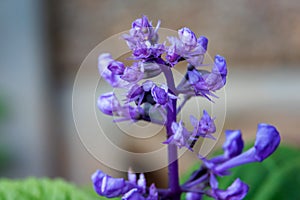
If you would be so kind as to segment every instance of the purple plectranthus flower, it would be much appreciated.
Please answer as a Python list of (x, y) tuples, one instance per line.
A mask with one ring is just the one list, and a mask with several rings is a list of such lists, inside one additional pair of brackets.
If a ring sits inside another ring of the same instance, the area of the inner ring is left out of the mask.
[(235, 131), (229, 130), (227, 130), (225, 131), (226, 139), (222, 147), (225, 154), (217, 156), (213, 158), (208, 161), (205, 161), (206, 165), (209, 166), (215, 166), (215, 165), (223, 163), (228, 160), (232, 158), (241, 154), (243, 150), (244, 146), (244, 144), (240, 130), (233, 130)]
[(249, 189), (248, 185), (244, 183), (238, 178), (225, 190), (218, 189), (217, 187), (215, 188), (212, 187), (212, 195), (215, 199), (222, 200), (240, 200), (244, 198), (247, 194)]
[(217, 55), (216, 57), (215, 55), (215, 62), (211, 72), (204, 70), (199, 70), (194, 67), (190, 65), (186, 75), (179, 85), (177, 87), (178, 91), (187, 95), (193, 96), (194, 95), (198, 96), (202, 96), (206, 98), (211, 101), (211, 97), (216, 97), (213, 93), (220, 89), (225, 85), (226, 81), (227, 72), (226, 63), (226, 59), (221, 56)]
[(144, 82), (143, 82), (141, 86), (140, 86), (137, 84), (133, 85), (128, 92), (126, 96), (127, 96), (127, 100), (128, 102), (132, 102), (134, 101), (139, 107), (142, 103), (146, 103), (146, 102), (152, 105), (153, 105), (156, 103), (153, 98), (151, 93), (151, 89), (154, 85), (154, 83), (152, 81), (148, 80)]
[(125, 67), (123, 63), (118, 61), (114, 61), (110, 62), (110, 63), (107, 68), (113, 73), (111, 74), (118, 75), (122, 75), (124, 73)]
[(157, 104), (158, 105), (163, 105), (161, 106), (168, 105), (172, 110), (172, 99), (177, 99), (177, 97), (169, 92), (168, 89), (169, 88), (165, 85), (161, 85), (160, 87), (156, 85), (153, 85), (151, 89), (151, 94), (153, 98), (153, 99)]
[(102, 94), (98, 99), (97, 101), (97, 105), (100, 111), (101, 111), (105, 114), (113, 116), (117, 116), (121, 118), (113, 120), (116, 122), (118, 121), (122, 121), (133, 120), (131, 121), (143, 120), (150, 121), (149, 116), (145, 114), (144, 109), (138, 106), (134, 107), (127, 104), (126, 104), (122, 106), (113, 92), (109, 92), (109, 93)]
[(117, 197), (123, 195), (132, 189), (136, 187), (134, 184), (124, 180), (123, 178), (113, 178), (102, 172), (103, 171), (98, 170), (91, 176), (93, 184), (95, 190), (99, 195), (104, 196), (110, 198)]
[(132, 24), (132, 28), (130, 31), (130, 35), (133, 37), (135, 37), (142, 41), (148, 41), (152, 43), (153, 44), (157, 42), (158, 38), (157, 30), (158, 30), (160, 24), (160, 20), (158, 23), (155, 29), (154, 28), (151, 23), (146, 16), (142, 16), (142, 18), (136, 19)]
[(190, 50), (195, 48), (197, 44), (197, 38), (195, 34), (188, 28), (185, 27), (179, 30), (178, 31), (178, 35), (180, 40), (183, 44), (183, 48), (186, 48), (188, 52), (189, 50), (190, 52)]
[(186, 200), (201, 200), (202, 198), (202, 194), (194, 192), (187, 192), (186, 195)]
[(194, 116), (190, 116), (190, 121), (192, 125), (194, 128), (193, 133), (192, 135), (197, 138), (200, 137), (205, 137), (213, 139), (216, 139), (211, 135), (216, 132), (216, 127), (214, 121), (214, 119), (210, 117), (206, 110), (203, 110), (203, 114), (200, 120), (198, 121)]
[(121, 69), (124, 67), (123, 63), (119, 62), (114, 60), (110, 54), (106, 53), (102, 54), (101, 54), (98, 59), (98, 67), (100, 75), (113, 87), (123, 87), (128, 84), (123, 80), (120, 77), (120, 73), (125, 69)]
[[(241, 151), (243, 145), (241, 140), (237, 137), (234, 139), (229, 137), (225, 139), (231, 140), (235, 140), (237, 144), (231, 146), (231, 154), (235, 156), (231, 158), (222, 163), (220, 163), (213, 167), (213, 171), (218, 174), (224, 174), (228, 173), (227, 170), (237, 166), (253, 162), (261, 162), (269, 156), (275, 151), (278, 146), (280, 142), (280, 136), (278, 132), (274, 126), (266, 124), (259, 124), (258, 127), (255, 143), (253, 147), (244, 152), (237, 155), (237, 153)], [(231, 134), (236, 134), (236, 132), (231, 132)]]
[(158, 194), (156, 188), (154, 184), (151, 185), (148, 192), (146, 190), (146, 182), (145, 178), (143, 174), (140, 174), (139, 178), (140, 179), (136, 180), (136, 175), (135, 175), (131, 172), (128, 173), (129, 181), (127, 181), (122, 178), (114, 178), (102, 172), (102, 171), (98, 170), (91, 177), (95, 191), (100, 195), (105, 197), (112, 198), (122, 196), (122, 199), (131, 200), (135, 200), (139, 199), (144, 200), (157, 200), (158, 198)]
[(157, 25), (154, 29), (151, 23), (146, 16), (143, 16), (143, 17), (136, 20), (132, 23), (132, 27), (128, 36), (128, 34), (123, 35), (123, 38), (126, 40), (127, 44), (132, 51), (133, 59), (139, 59), (146, 60), (149, 58), (157, 58), (161, 56), (165, 51), (165, 47), (164, 44), (157, 44), (158, 39), (158, 35), (157, 33), (160, 23), (159, 21)]
[(191, 150), (190, 147), (190, 138), (191, 134), (184, 126), (182, 121), (178, 122), (180, 123), (173, 122), (171, 126), (171, 127), (173, 134), (163, 143), (166, 144), (174, 144), (178, 146), (180, 148), (185, 147)]
[(232, 131), (228, 130), (226, 132), (225, 130), (226, 140), (223, 145), (224, 155), (225, 158), (228, 159), (232, 158), (242, 153), (244, 147), (244, 143), (242, 139), (241, 131), (239, 130)]
[(187, 60), (187, 62), (194, 66), (201, 66), (203, 62), (204, 56), (205, 52), (206, 53), (208, 41), (206, 37), (202, 36), (197, 39), (196, 35), (188, 28), (185, 27), (179, 30), (178, 31), (178, 35), (179, 39), (175, 37), (168, 37), (169, 43), (171, 44), (167, 49), (167, 54), (166, 56), (167, 62), (173, 66), (178, 62), (181, 60)]
[(117, 98), (113, 92), (109, 92), (109, 93), (102, 94), (98, 99), (97, 101), (97, 105), (100, 111), (102, 111), (104, 114), (111, 115), (111, 116), (115, 114), (119, 113), (121, 106)]

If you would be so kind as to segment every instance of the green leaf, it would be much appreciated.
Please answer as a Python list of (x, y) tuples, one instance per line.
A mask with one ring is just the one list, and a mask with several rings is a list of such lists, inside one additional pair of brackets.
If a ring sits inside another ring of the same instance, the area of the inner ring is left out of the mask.
[(263, 185), (259, 188), (259, 192), (257, 192), (256, 196), (255, 194), (253, 199), (276, 200), (280, 200), (284, 199), (295, 200), (299, 199), (300, 177), (300, 160), (299, 158), (295, 158), (288, 161), (291, 163), (286, 163), (281, 169), (276, 171), (272, 176), (269, 176), (269, 178), (265, 180)]
[(0, 179), (0, 200), (60, 200), (93, 200), (106, 199), (87, 192), (75, 186), (60, 179), (54, 179), (54, 180), (46, 178), (40, 179), (33, 178), (29, 178), (24, 180), (20, 180)]

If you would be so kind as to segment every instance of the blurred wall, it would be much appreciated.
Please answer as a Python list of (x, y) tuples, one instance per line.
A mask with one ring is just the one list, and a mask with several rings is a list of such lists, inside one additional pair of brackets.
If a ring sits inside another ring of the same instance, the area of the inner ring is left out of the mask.
[(1, 34), (0, 41), (1, 45), (0, 56), (0, 96), (6, 106), (6, 116), (4, 116), (5, 123), (1, 123), (0, 144), (10, 156), (8, 160), (7, 168), (0, 172), (1, 176), (10, 177), (23, 177), (31, 175), (42, 176), (51, 174), (55, 165), (52, 159), (53, 154), (50, 134), (49, 125), (50, 120), (49, 111), (49, 107), (50, 97), (48, 92), (49, 88), (49, 77), (47, 73), (49, 66), (47, 62), (47, 44), (45, 36), (44, 16), (43, 11), (43, 3), (37, 0), (29, 0), (25, 1), (0, 1), (0, 20)]

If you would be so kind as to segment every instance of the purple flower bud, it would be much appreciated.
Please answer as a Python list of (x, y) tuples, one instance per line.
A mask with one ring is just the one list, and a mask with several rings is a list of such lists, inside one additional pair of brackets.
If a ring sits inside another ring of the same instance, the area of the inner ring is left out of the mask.
[(191, 134), (188, 131), (183, 125), (182, 121), (178, 122), (180, 123), (173, 122), (171, 126), (171, 129), (173, 133), (173, 135), (168, 138), (164, 143), (165, 144), (174, 144), (181, 148), (185, 146), (185, 147), (189, 148), (189, 138)]
[(125, 68), (123, 63), (118, 61), (112, 61), (108, 66), (108, 68), (112, 73), (116, 75), (120, 75), (123, 74)]
[(200, 36), (197, 41), (199, 46), (201, 47), (204, 53), (207, 51), (208, 41), (208, 39), (204, 36)]
[(225, 58), (219, 55), (216, 55), (215, 57), (214, 66), (212, 70), (213, 73), (220, 74), (222, 76), (226, 76), (227, 74), (227, 67)]
[(274, 126), (266, 124), (259, 124), (255, 142), (254, 147), (256, 151), (256, 152), (255, 158), (260, 162), (262, 161), (269, 156), (275, 151), (278, 146), (280, 142), (280, 136), (278, 132)]
[(157, 31), (160, 25), (160, 23), (159, 21), (155, 29), (151, 23), (146, 16), (141, 17), (143, 18), (137, 19), (132, 23), (132, 28), (130, 31), (130, 35), (124, 35), (124, 39), (128, 41), (127, 42), (130, 48), (134, 47), (135, 46), (139, 43), (147, 41), (151, 43), (151, 44), (155, 44), (158, 40), (158, 36)]
[[(148, 58), (151, 54), (151, 51), (150, 46), (147, 46), (146, 43), (137, 43), (137, 44), (133, 51), (133, 55), (135, 59), (144, 59)], [(150, 42), (149, 45), (151, 45)]]
[(238, 178), (233, 182), (231, 186), (230, 186), (225, 190), (220, 190), (218, 189), (214, 190), (214, 195), (216, 199), (221, 200), (239, 200), (244, 198), (247, 194), (249, 189), (248, 185), (247, 185), (244, 183)]
[(137, 178), (136, 174), (131, 171), (133, 170), (129, 169), (128, 172), (128, 181), (134, 184), (136, 184)]
[[(111, 56), (110, 54), (106, 53), (102, 54), (101, 54), (98, 59), (98, 67), (100, 75), (113, 87), (122, 87), (126, 84), (124, 80), (122, 80), (118, 74), (122, 67), (121, 66), (115, 67), (116, 66), (111, 66), (112, 71), (108, 68), (112, 63), (116, 63), (116, 65), (121, 65), (118, 61), (114, 61)], [(117, 73), (114, 73), (112, 70), (115, 68), (120, 68)]]
[(200, 137), (198, 136), (205, 137), (214, 138), (211, 134), (215, 133), (216, 129), (214, 122), (214, 119), (210, 117), (206, 110), (203, 110), (203, 114), (199, 122), (195, 117), (191, 116), (190, 117), (191, 124), (194, 126), (193, 136)]
[(97, 101), (97, 105), (100, 111), (101, 111), (105, 114), (110, 115), (112, 115), (119, 110), (121, 106), (114, 93), (113, 92), (109, 92), (109, 93), (102, 94), (98, 99)]
[(197, 45), (197, 39), (195, 34), (188, 28), (185, 27), (183, 28), (179, 30), (178, 29), (178, 34), (179, 38), (182, 42), (183, 44), (193, 48)]
[(155, 184), (151, 184), (150, 188), (149, 189), (149, 195), (147, 199), (148, 200), (158, 200), (158, 192), (155, 186)]
[(138, 184), (139, 188), (143, 189), (142, 190), (144, 194), (146, 190), (146, 181), (145, 177), (143, 173), (141, 173), (137, 182), (137, 186)]
[(242, 139), (241, 131), (237, 130), (233, 131), (229, 131), (229, 130), (225, 132), (226, 138), (226, 140), (224, 144), (223, 145), (224, 154), (225, 158), (229, 159), (230, 158), (234, 157), (242, 153), (243, 147), (244, 147), (244, 143)]
[(168, 92), (164, 89), (160, 87), (156, 86), (154, 86), (153, 88), (152, 86), (151, 93), (153, 97), (154, 101), (161, 105), (165, 105), (168, 101)]
[(124, 179), (120, 178), (113, 178), (103, 173), (102, 171), (98, 170), (92, 176), (92, 180), (94, 187), (95, 190), (99, 195), (104, 196), (110, 198), (117, 197), (124, 194), (134, 187), (134, 185), (127, 182)]
[(193, 192), (189, 192), (187, 193), (186, 194), (186, 200), (201, 200), (202, 198), (202, 194)]
[(181, 57), (180, 55), (176, 53), (176, 51), (175, 47), (170, 47), (167, 52), (166, 58), (167, 62), (173, 66), (178, 63), (178, 62)]
[(111, 63), (114, 61), (112, 58), (111, 54), (107, 53), (105, 53), (101, 54), (98, 58), (98, 68), (101, 76), (102, 73), (110, 64)]
[(145, 28), (152, 27), (152, 26), (147, 17), (148, 16), (142, 16), (142, 18), (136, 19), (132, 24), (132, 28), (136, 29), (140, 29)]

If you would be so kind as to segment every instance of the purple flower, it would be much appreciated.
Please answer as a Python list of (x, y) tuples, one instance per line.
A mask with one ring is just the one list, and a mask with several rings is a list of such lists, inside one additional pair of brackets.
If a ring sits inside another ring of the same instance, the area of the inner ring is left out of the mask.
[(128, 173), (129, 181), (127, 181), (122, 178), (113, 178), (102, 172), (102, 171), (98, 170), (91, 176), (92, 180), (95, 191), (100, 195), (103, 196), (110, 198), (116, 197), (123, 196), (122, 199), (131, 200), (135, 200), (139, 199), (144, 200), (157, 200), (158, 198), (158, 194), (155, 186), (153, 183), (151, 186), (148, 193), (147, 198), (145, 198), (146, 194), (146, 182), (145, 178), (143, 174), (140, 174), (139, 178), (136, 182), (136, 175), (131, 172)]
[(151, 53), (151, 44), (149, 43), (137, 43), (137, 44), (133, 50), (133, 55), (134, 57), (132, 58), (137, 59), (145, 59), (149, 57), (150, 57)]
[(168, 48), (167, 52), (166, 57), (167, 62), (172, 66), (176, 65), (179, 61), (181, 58), (181, 56), (177, 53), (176, 48), (175, 44), (174, 46), (173, 44), (172, 46)]
[(137, 185), (141, 188), (143, 193), (147, 192), (146, 191), (146, 181), (145, 177), (143, 173), (141, 173), (137, 182)]
[(126, 193), (133, 188), (134, 188), (134, 185), (126, 181), (122, 178), (113, 178), (103, 173), (102, 171), (98, 170), (92, 175), (92, 179), (93, 185), (95, 190), (99, 195), (109, 197), (107, 198), (117, 197)]
[(215, 63), (213, 67), (211, 72), (204, 70), (198, 70), (192, 66), (191, 67), (187, 72), (187, 74), (185, 78), (187, 81), (182, 81), (183, 84), (179, 85), (177, 89), (183, 93), (189, 94), (192, 92), (197, 96), (202, 96), (206, 98), (211, 101), (211, 100), (210, 96), (215, 97), (216, 97), (213, 92), (214, 92), (220, 89), (225, 85), (226, 81), (227, 71), (225, 58), (222, 57), (218, 55), (215, 58)]
[(98, 59), (98, 67), (100, 75), (113, 87), (124, 87), (127, 83), (123, 80), (121, 79), (119, 74), (122, 70), (122, 63), (117, 61), (113, 60), (110, 54), (106, 53), (102, 54), (101, 54)]
[(227, 170), (237, 166), (253, 162), (261, 162), (269, 156), (275, 151), (278, 146), (280, 142), (280, 136), (278, 132), (274, 126), (266, 124), (260, 124), (259, 123), (257, 132), (256, 139), (254, 146), (245, 152), (240, 154), (215, 167), (214, 171), (219, 174), (226, 173)]
[(197, 43), (198, 41), (198, 48), (201, 48), (204, 54), (207, 50), (208, 44), (208, 40), (205, 36), (201, 36), (199, 37)]
[(148, 200), (158, 200), (158, 192), (156, 186), (155, 188), (155, 184), (151, 184), (150, 188), (149, 189), (149, 195), (147, 199)]
[(109, 115), (113, 115), (113, 114), (118, 112), (120, 110), (121, 106), (117, 98), (113, 92), (109, 92), (109, 93), (102, 94), (98, 99), (97, 101), (97, 105), (100, 111), (101, 111), (105, 114)]
[(197, 38), (195, 34), (188, 28), (185, 27), (183, 28), (179, 30), (178, 29), (178, 34), (179, 38), (184, 45), (188, 50), (195, 48), (195, 47), (197, 44)]
[(262, 161), (271, 155), (277, 148), (280, 142), (280, 137), (279, 133), (274, 126), (262, 123), (258, 125), (258, 129), (254, 146), (255, 150), (255, 159), (260, 162)]
[(129, 102), (135, 101), (135, 103), (139, 106), (143, 103), (147, 102), (153, 105), (156, 103), (153, 99), (151, 92), (151, 88), (155, 85), (154, 84), (152, 81), (148, 80), (143, 83), (142, 82), (142, 86), (137, 85), (137, 84), (132, 86), (127, 94), (128, 103)]
[(223, 76), (226, 76), (227, 74), (227, 66), (225, 58), (219, 55), (216, 55), (215, 58), (214, 62), (214, 66), (212, 70), (213, 73), (219, 74)]
[(242, 153), (243, 147), (244, 147), (244, 143), (242, 139), (241, 131), (239, 130), (231, 131), (227, 130), (229, 131), (225, 131), (226, 139), (226, 140), (223, 145), (224, 155), (226, 159), (232, 158)]
[(127, 34), (123, 35), (123, 37), (126, 41), (129, 47), (133, 52), (133, 59), (141, 59), (146, 60), (151, 57), (159, 57), (162, 53), (166, 52), (163, 44), (157, 44), (158, 39), (158, 35), (157, 33), (160, 23), (159, 21), (157, 25), (154, 29), (151, 23), (146, 16), (142, 16), (144, 17), (137, 19), (132, 23), (132, 27), (129, 35)]
[(167, 62), (173, 66), (178, 62), (181, 60), (185, 60), (193, 66), (201, 66), (207, 49), (208, 40), (206, 37), (202, 36), (197, 39), (196, 36), (190, 29), (186, 28), (181, 28), (178, 32), (179, 39), (174, 37), (168, 37), (169, 43), (171, 44), (167, 49), (167, 54), (166, 56)]
[(179, 148), (186, 147), (190, 149), (190, 143), (189, 139), (191, 135), (188, 131), (183, 125), (182, 121), (178, 122), (180, 123), (173, 122), (171, 126), (171, 127), (173, 134), (163, 143), (166, 144), (174, 144), (178, 146)]
[(215, 189), (213, 191), (214, 197), (219, 200), (240, 200), (244, 198), (247, 194), (249, 189), (249, 187), (238, 178), (225, 190)]
[(202, 198), (202, 194), (197, 193), (193, 192), (190, 192), (186, 193), (186, 200), (201, 200)]
[(214, 139), (215, 138), (211, 135), (214, 133), (215, 133), (216, 129), (214, 122), (214, 119), (210, 117), (206, 110), (203, 110), (203, 114), (199, 122), (194, 116), (190, 116), (190, 121), (193, 127), (194, 127), (193, 136), (196, 137), (206, 137)]
[(160, 87), (159, 87), (155, 85), (151, 88), (151, 93), (155, 102), (160, 105), (166, 105), (167, 103), (171, 103), (170, 100), (171, 99), (176, 99), (177, 97), (168, 92), (168, 88), (164, 85), (163, 85)]
[(143, 32), (146, 32), (146, 30), (141, 30), (142, 29), (146, 29), (150, 27), (152, 27), (152, 26), (147, 17), (148, 16), (142, 16), (142, 18), (136, 19), (132, 24), (132, 28), (138, 30), (140, 30)]
[(122, 75), (125, 69), (124, 64), (121, 62), (117, 61), (113, 61), (108, 65), (108, 69), (113, 73), (111, 74), (118, 75)]
[(153, 88), (152, 86), (151, 93), (152, 94), (154, 101), (155, 101), (159, 104), (161, 105), (165, 105), (168, 101), (168, 93), (167, 89), (156, 86), (154, 86)]

